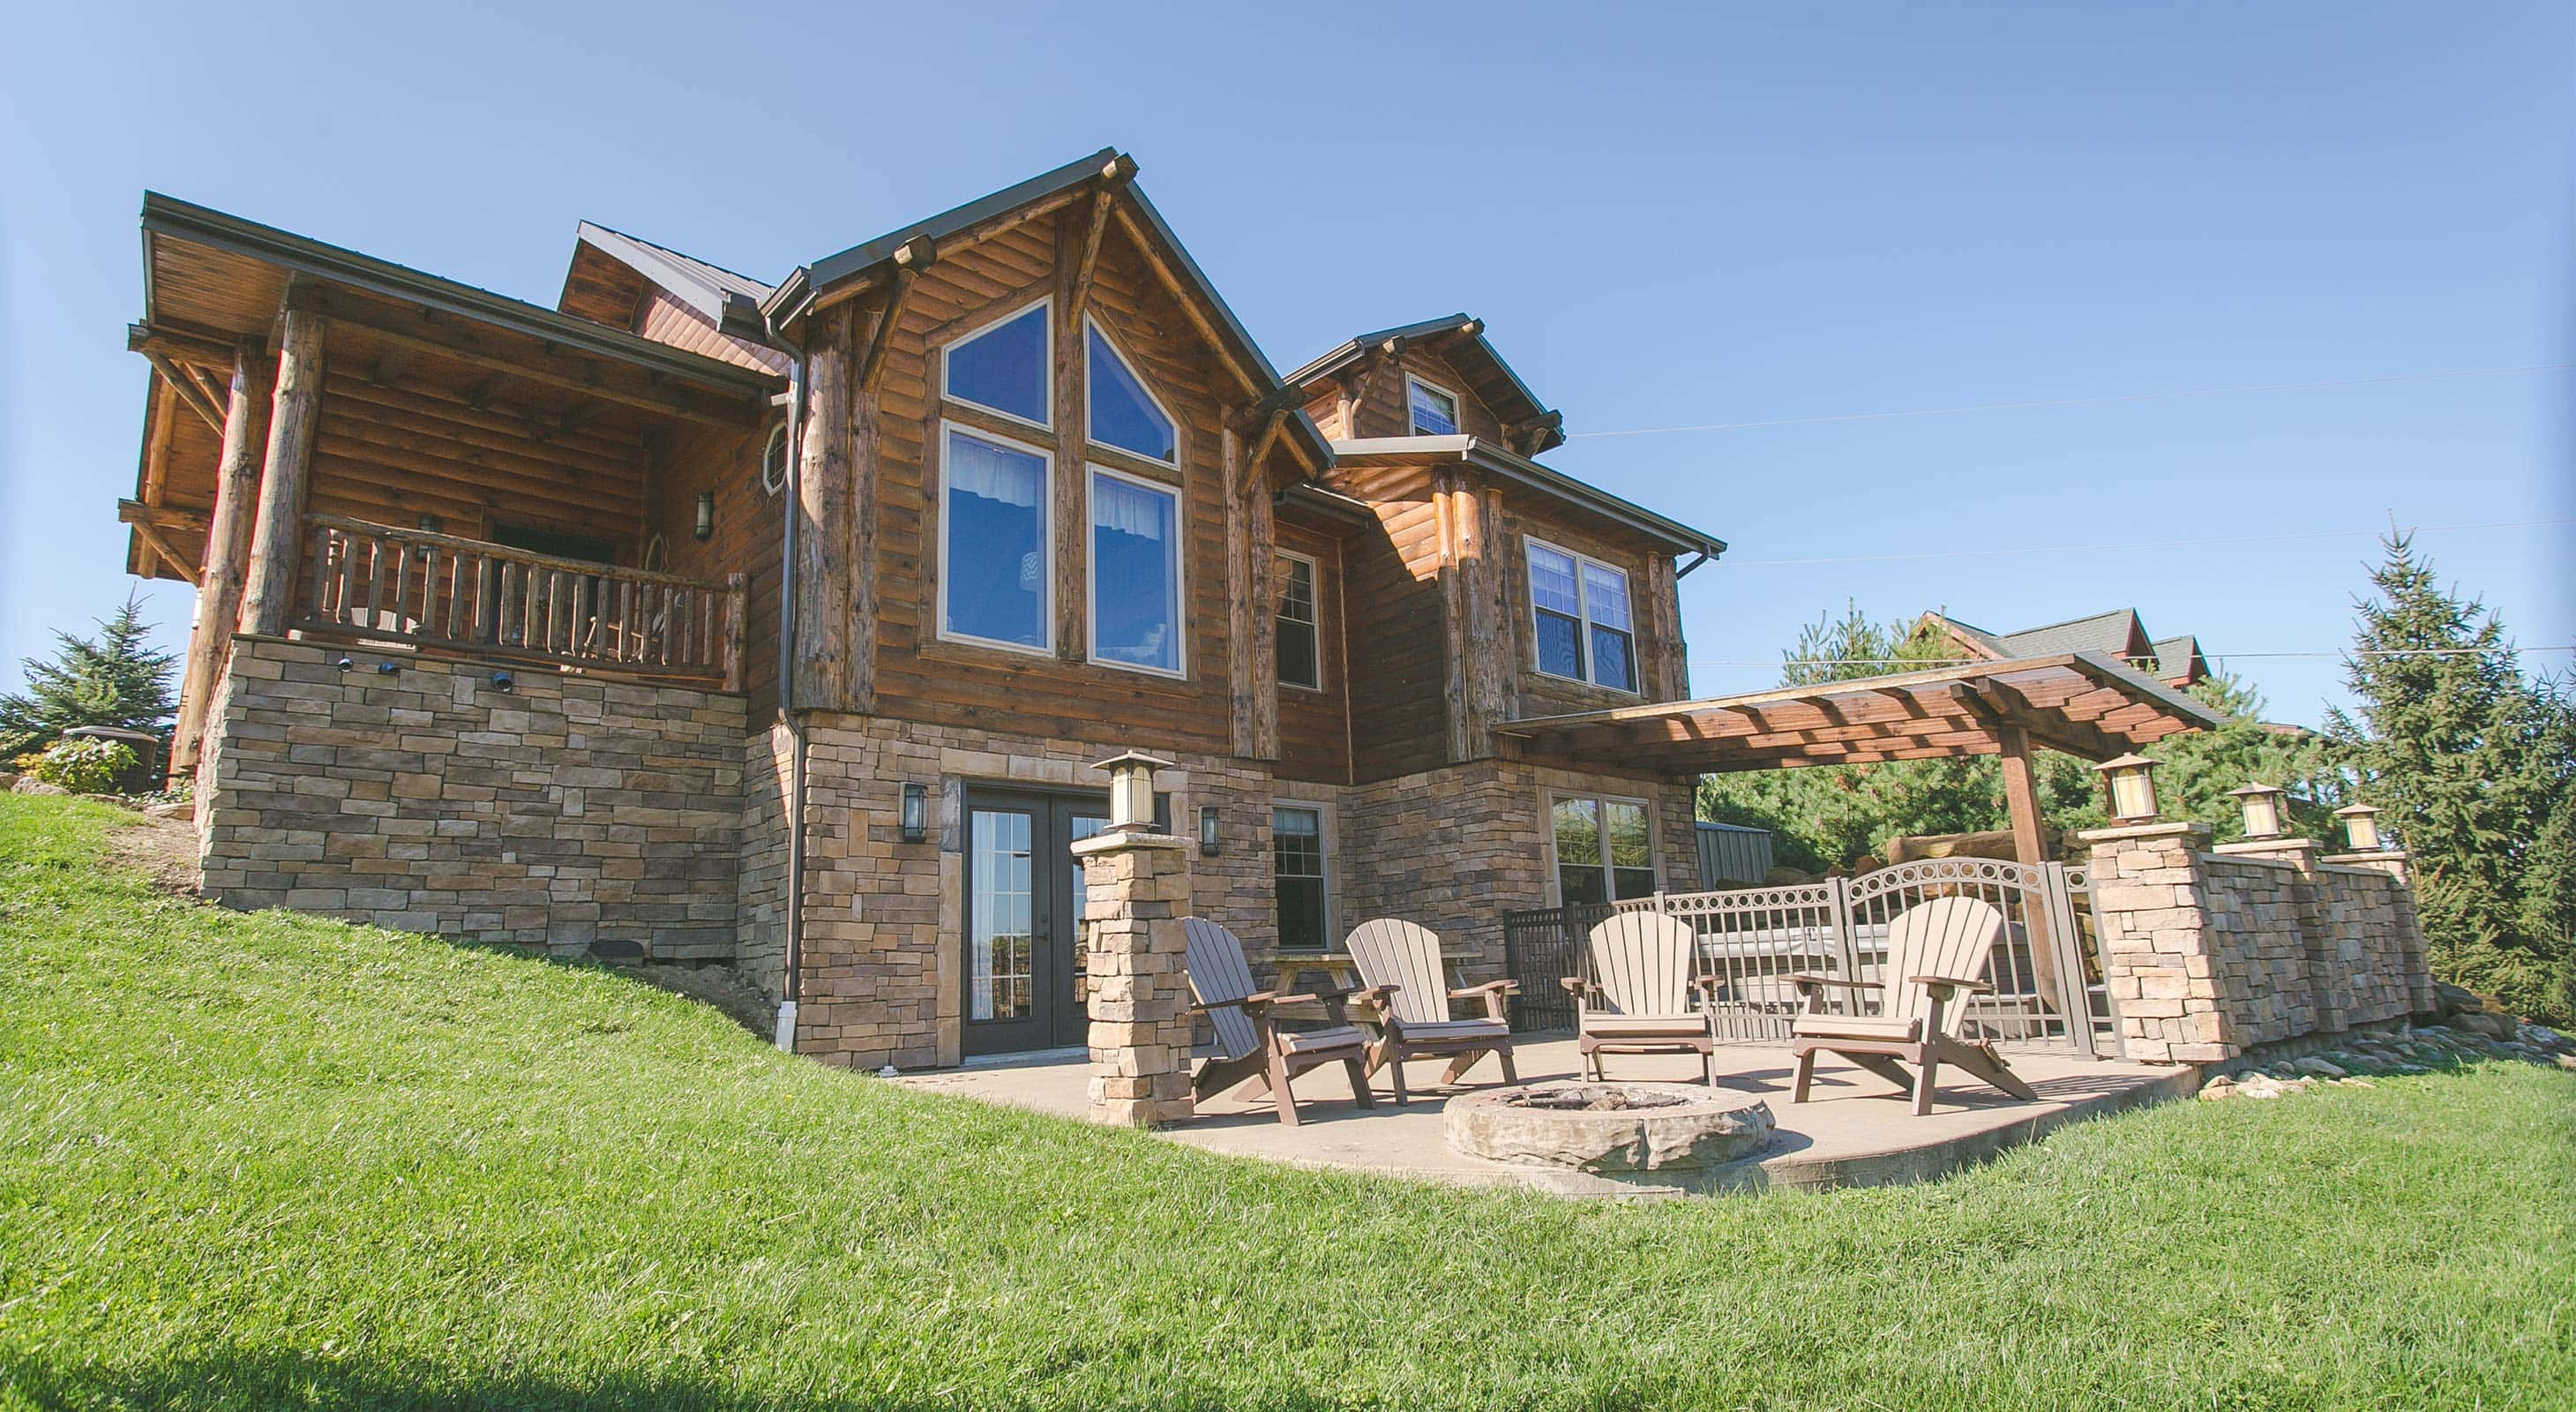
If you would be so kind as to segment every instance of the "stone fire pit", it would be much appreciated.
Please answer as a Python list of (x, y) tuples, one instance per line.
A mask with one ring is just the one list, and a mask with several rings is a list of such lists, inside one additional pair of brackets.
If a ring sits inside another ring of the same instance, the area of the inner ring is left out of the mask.
[(1582, 1082), (1536, 1084), (1474, 1093), (1449, 1100), (1444, 1111), (1449, 1146), (1462, 1154), (1506, 1163), (1571, 1167), (1588, 1172), (1630, 1172), (1715, 1166), (1755, 1154), (1768, 1145), (1774, 1129), (1774, 1117), (1763, 1100), (1686, 1084)]

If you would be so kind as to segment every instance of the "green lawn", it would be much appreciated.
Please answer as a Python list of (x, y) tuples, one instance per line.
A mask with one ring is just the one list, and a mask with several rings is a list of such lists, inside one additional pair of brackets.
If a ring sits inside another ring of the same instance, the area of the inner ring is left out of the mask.
[(0, 798), (0, 1406), (1388, 1407), (2550, 1407), (2576, 1401), (2576, 1076), (2507, 1064), (2278, 1100), (2172, 1105), (2075, 1127), (1969, 1176), (1921, 1188), (1625, 1207), (1422, 1187), (1217, 1158), (1153, 1139), (913, 1093), (780, 1056), (711, 1013), (615, 976), (281, 914), (233, 915), (164, 898), (99, 857), (115, 811), (55, 800)]

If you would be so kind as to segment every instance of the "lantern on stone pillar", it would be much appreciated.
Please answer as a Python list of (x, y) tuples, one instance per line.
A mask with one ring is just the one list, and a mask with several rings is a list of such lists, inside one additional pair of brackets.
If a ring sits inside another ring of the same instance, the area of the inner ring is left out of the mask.
[(2355, 804), (2335, 811), (2335, 816), (2342, 824), (2350, 851), (2360, 853), (2381, 851), (2385, 847), (2376, 822), (2377, 809), (2369, 805)]
[(2114, 824), (2125, 825), (2153, 822), (2159, 814), (2151, 772), (2159, 762), (2137, 753), (2130, 753), (2095, 766), (2104, 779), (2109, 813)]
[(2243, 817), (2244, 835), (2250, 839), (2269, 839), (2281, 837), (2285, 833), (2283, 800), (2285, 792), (2278, 787), (2260, 783), (2250, 783), (2227, 793), (2239, 801)]
[(1119, 830), (1152, 830), (1155, 826), (1154, 772), (1159, 769), (1173, 768), (1173, 762), (1136, 751), (1130, 751), (1095, 764), (1092, 768), (1106, 770), (1111, 774), (1110, 827)]

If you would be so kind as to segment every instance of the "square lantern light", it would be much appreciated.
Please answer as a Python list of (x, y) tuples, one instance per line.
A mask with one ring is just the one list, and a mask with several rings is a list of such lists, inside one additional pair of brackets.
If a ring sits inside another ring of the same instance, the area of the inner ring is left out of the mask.
[(2153, 822), (2158, 816), (2158, 807), (2151, 773), (2159, 762), (2142, 754), (2130, 753), (2096, 766), (2097, 772), (2104, 776), (2111, 822), (2123, 825)]
[(2349, 850), (2358, 853), (2380, 852), (2386, 847), (2375, 820), (2379, 809), (2363, 804), (2354, 804), (2335, 811), (2335, 817), (2342, 823)]
[(2227, 793), (2239, 801), (2242, 813), (2244, 836), (2250, 839), (2271, 839), (2280, 837), (2286, 832), (2284, 803), (2285, 791), (2278, 787), (2260, 783), (2250, 783)]
[(1111, 776), (1110, 825), (1111, 829), (1148, 831), (1155, 827), (1157, 807), (1153, 782), (1155, 770), (1173, 768), (1173, 762), (1136, 751), (1129, 751), (1095, 764), (1092, 768), (1106, 770)]
[(1198, 847), (1202, 856), (1215, 857), (1221, 854), (1221, 843), (1219, 835), (1220, 817), (1218, 807), (1212, 804), (1201, 806), (1198, 813)]
[(900, 839), (906, 843), (920, 843), (926, 841), (927, 833), (926, 787), (918, 781), (909, 781), (902, 784), (899, 814)]

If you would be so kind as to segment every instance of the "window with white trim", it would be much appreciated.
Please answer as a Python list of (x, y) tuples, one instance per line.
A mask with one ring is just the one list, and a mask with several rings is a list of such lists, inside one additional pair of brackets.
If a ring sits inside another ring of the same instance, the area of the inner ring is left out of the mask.
[(1455, 393), (1410, 376), (1407, 381), (1410, 430), (1413, 435), (1450, 436), (1459, 434), (1459, 403)]
[(943, 422), (941, 458), (939, 617), (941, 637), (1039, 653), (1052, 649), (1050, 495), (1051, 453)]
[(1533, 539), (1525, 542), (1532, 611), (1536, 669), (1544, 674), (1588, 682), (1629, 692), (1638, 690), (1628, 577), (1624, 569)]
[(1049, 302), (1044, 300), (960, 337), (942, 350), (942, 391), (949, 399), (1042, 427), (1050, 423), (1051, 376)]
[(787, 479), (789, 443), (789, 433), (786, 424), (782, 422), (771, 430), (764, 443), (760, 464), (760, 480), (765, 493), (774, 496), (783, 489)]
[(1321, 688), (1317, 562), (1307, 556), (1281, 551), (1276, 561), (1275, 637), (1278, 681), (1284, 685), (1309, 689)]
[(1175, 488), (1096, 465), (1090, 468), (1088, 507), (1091, 657), (1094, 662), (1175, 676), (1183, 674), (1181, 614), (1182, 564), (1179, 537), (1179, 493)]
[(1126, 357), (1095, 320), (1086, 320), (1086, 358), (1089, 440), (1166, 464), (1177, 464), (1177, 424)]
[(1609, 796), (1558, 796), (1550, 805), (1551, 838), (1560, 904), (1601, 903), (1650, 896), (1658, 889), (1653, 856), (1650, 806), (1646, 801)]
[(1329, 933), (1322, 813), (1316, 808), (1278, 804), (1273, 811), (1274, 883), (1278, 916), (1277, 945), (1283, 950), (1321, 951), (1327, 946)]

